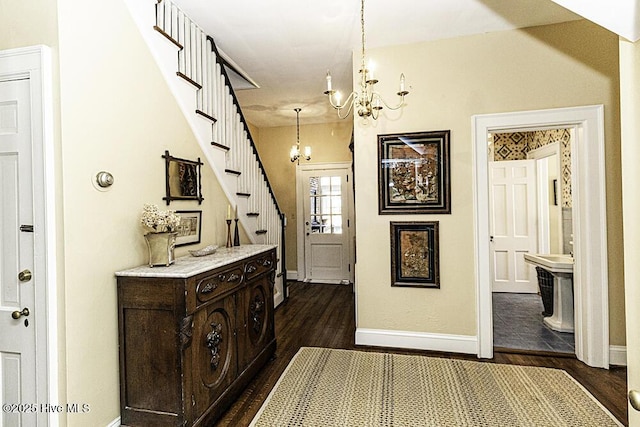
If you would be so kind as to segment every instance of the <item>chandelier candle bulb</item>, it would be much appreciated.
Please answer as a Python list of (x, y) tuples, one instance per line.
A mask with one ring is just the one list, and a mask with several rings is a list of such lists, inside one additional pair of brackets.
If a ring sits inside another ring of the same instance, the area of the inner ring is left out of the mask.
[(326, 76), (327, 88), (327, 92), (331, 92), (332, 90), (332, 79), (329, 71), (328, 71)]
[(304, 155), (307, 160), (310, 160), (311, 154), (311, 147), (309, 146), (305, 146), (304, 151)]
[(400, 85), (399, 94), (406, 94), (405, 87), (405, 77), (403, 73), (401, 73), (400, 80)]

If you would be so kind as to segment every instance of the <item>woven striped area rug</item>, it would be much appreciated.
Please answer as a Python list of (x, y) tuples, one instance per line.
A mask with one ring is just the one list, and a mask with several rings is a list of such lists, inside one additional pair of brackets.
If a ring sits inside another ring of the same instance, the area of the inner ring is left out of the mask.
[(351, 426), (431, 426), (435, 427), (494, 426), (559, 427), (564, 426), (597, 427), (622, 425), (588, 392), (564, 371), (556, 369), (497, 364), (429, 357), (319, 348), (302, 348), (292, 360), (252, 422), (253, 427), (311, 426), (316, 427)]

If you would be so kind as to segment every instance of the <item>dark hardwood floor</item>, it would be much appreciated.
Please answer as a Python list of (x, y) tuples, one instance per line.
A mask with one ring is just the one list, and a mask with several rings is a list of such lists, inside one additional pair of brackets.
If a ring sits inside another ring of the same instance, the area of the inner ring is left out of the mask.
[[(351, 286), (308, 284), (293, 281), (290, 285), (290, 297), (288, 301), (277, 308), (275, 314), (276, 335), (278, 348), (275, 359), (269, 362), (247, 387), (243, 393), (218, 422), (216, 426), (242, 427), (249, 424), (257, 412), (289, 362), (301, 347), (319, 346), (324, 347), (424, 355), (434, 357), (446, 357), (473, 360), (479, 360), (473, 355), (465, 355), (435, 352), (398, 350), (357, 346), (354, 345), (355, 325), (354, 297)], [(542, 354), (524, 354), (496, 351), (494, 359), (481, 361), (489, 363), (499, 363), (538, 366), (563, 369), (590, 391), (606, 408), (627, 426), (626, 367), (613, 367), (608, 370), (589, 367), (573, 357), (557, 357), (550, 353)]]

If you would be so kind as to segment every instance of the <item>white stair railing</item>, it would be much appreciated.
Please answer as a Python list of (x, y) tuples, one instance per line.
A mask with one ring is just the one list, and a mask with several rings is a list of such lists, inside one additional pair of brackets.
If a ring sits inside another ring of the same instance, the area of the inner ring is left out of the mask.
[(223, 149), (225, 173), (235, 177), (235, 191), (228, 191), (235, 199), (241, 221), (253, 243), (273, 244), (278, 246), (279, 258), (277, 269), (276, 291), (285, 292), (286, 274), (284, 260), (284, 218), (270, 185), (238, 102), (217, 50), (214, 40), (208, 35), (176, 6), (168, 0), (160, 0), (155, 6), (155, 30), (167, 38), (178, 48), (177, 75), (194, 86), (196, 90), (195, 113), (211, 122), (211, 137), (216, 148), (206, 145), (205, 150)]

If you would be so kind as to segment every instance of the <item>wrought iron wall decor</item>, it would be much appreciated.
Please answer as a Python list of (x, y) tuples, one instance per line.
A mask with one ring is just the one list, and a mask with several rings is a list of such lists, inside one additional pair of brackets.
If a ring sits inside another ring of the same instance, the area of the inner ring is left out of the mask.
[(379, 163), (378, 178), (379, 214), (451, 214), (450, 197), (450, 130), (437, 131), (396, 134), (378, 135), (378, 157)]
[(440, 288), (439, 255), (439, 221), (431, 222), (390, 222), (391, 246), (391, 286), (421, 287)]
[(196, 200), (201, 204), (203, 200), (201, 186), (201, 167), (203, 164), (199, 157), (196, 161), (188, 160), (171, 156), (168, 151), (161, 157), (165, 159), (166, 185), (166, 196), (163, 198), (168, 206), (172, 200)]

